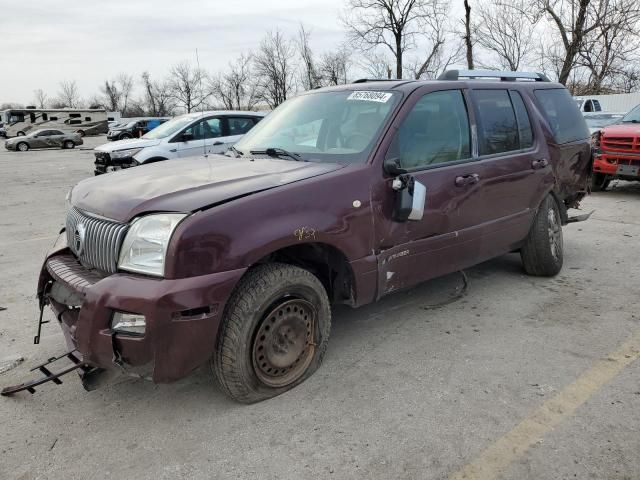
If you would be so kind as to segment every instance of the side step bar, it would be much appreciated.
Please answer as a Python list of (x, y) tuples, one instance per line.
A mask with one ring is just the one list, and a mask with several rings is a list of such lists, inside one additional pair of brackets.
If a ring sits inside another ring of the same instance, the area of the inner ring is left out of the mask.
[[(82, 371), (81, 376), (92, 373), (98, 369), (85, 364), (74, 354), (74, 350), (57, 357), (50, 357), (48, 361), (33, 368), (29, 371), (38, 371), (44, 375), (44, 378), (37, 379), (17, 385), (3, 388), (0, 395), (5, 396), (10, 396), (21, 391), (27, 390), (32, 394), (36, 393), (35, 387), (48, 382), (52, 382), (58, 385), (62, 384), (60, 377), (78, 369)], [(48, 366), (57, 361), (66, 358), (71, 361), (72, 365), (56, 373), (49, 370)]]

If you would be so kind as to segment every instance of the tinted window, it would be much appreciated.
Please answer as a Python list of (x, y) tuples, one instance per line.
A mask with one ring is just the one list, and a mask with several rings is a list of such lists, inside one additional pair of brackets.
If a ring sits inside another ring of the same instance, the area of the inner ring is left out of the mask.
[(476, 90), (474, 95), (478, 121), (478, 129), (479, 151), (480, 155), (489, 155), (512, 151), (519, 149), (519, 132), (514, 110), (507, 90)]
[(57, 121), (58, 119), (58, 117), (54, 116), (50, 117), (50, 120), (53, 121)]
[(528, 115), (524, 102), (521, 96), (518, 92), (512, 91), (510, 93), (512, 102), (516, 115), (518, 125), (520, 149), (525, 149), (530, 148), (533, 144), (533, 134), (529, 116)]
[(48, 116), (47, 113), (42, 113), (42, 120), (46, 121), (48, 120)]
[(402, 167), (407, 168), (421, 167), (467, 159), (471, 156), (470, 141), (470, 131), (467, 111), (462, 93), (458, 90), (434, 92), (426, 95), (419, 100), (402, 123), (387, 154), (387, 158), (398, 158)]
[(50, 130), (49, 133), (51, 135), (64, 135), (64, 133), (60, 131), (54, 130)]
[(595, 111), (601, 111), (601, 106), (598, 100), (593, 100), (594, 110)]
[(562, 88), (560, 89), (541, 89), (535, 91), (535, 95), (541, 106), (545, 117), (548, 122), (554, 137), (557, 143), (561, 144), (583, 139), (589, 138), (589, 131), (582, 115), (575, 105), (571, 97), (566, 89)]
[(229, 131), (229, 135), (242, 135), (249, 131), (254, 125), (254, 121), (250, 118), (246, 118), (230, 117), (228, 119)]
[(85, 121), (91, 121), (91, 117), (85, 117)]

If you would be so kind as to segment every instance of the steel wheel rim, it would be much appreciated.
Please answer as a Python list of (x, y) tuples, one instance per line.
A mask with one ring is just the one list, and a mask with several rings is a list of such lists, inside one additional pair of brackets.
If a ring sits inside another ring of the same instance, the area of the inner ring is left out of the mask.
[(314, 335), (315, 323), (317, 314), (314, 306), (306, 300), (295, 298), (289, 298), (279, 302), (264, 316), (258, 327), (253, 341), (252, 354), (253, 364), (256, 375), (261, 382), (271, 387), (283, 387), (289, 385), (302, 377), (313, 359), (315, 351)]
[(554, 259), (558, 260), (560, 254), (562, 250), (562, 234), (561, 227), (556, 210), (552, 208), (548, 212), (548, 228), (549, 242), (551, 253)]

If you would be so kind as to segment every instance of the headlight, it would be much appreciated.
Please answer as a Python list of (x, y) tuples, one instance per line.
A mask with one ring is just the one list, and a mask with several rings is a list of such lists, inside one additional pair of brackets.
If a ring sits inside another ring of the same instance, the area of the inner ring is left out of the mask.
[(120, 159), (125, 158), (132, 157), (141, 151), (144, 148), (130, 148), (132, 149), (127, 149), (115, 151), (111, 152), (110, 155), (111, 159)]
[(158, 276), (164, 276), (165, 257), (170, 239), (176, 227), (187, 215), (183, 214), (153, 214), (139, 218), (133, 222), (126, 236), (121, 249), (118, 266), (122, 270)]
[(73, 186), (68, 192), (65, 198), (65, 204), (67, 213), (71, 208), (71, 199), (73, 188)]

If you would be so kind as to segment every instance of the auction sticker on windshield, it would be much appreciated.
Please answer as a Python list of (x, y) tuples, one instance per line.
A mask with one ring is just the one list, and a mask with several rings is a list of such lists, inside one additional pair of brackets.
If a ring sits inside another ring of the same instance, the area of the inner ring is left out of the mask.
[(385, 103), (392, 97), (392, 93), (387, 92), (365, 91), (355, 91), (350, 94), (347, 100), (371, 101), (374, 102)]

